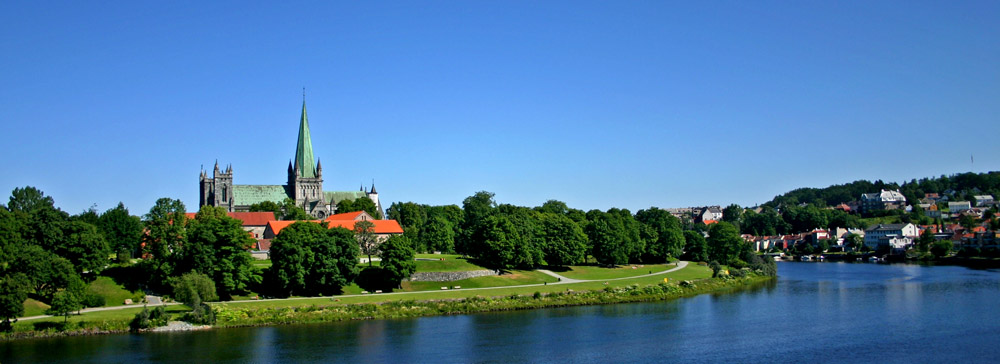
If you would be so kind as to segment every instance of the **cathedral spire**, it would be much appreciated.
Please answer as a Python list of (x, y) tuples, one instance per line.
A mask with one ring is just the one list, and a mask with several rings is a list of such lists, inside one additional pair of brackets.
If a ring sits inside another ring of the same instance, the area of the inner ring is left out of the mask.
[(295, 166), (300, 169), (299, 177), (308, 178), (316, 178), (316, 165), (314, 162), (314, 158), (307, 116), (305, 100), (303, 99), (302, 111), (299, 128), (295, 159)]

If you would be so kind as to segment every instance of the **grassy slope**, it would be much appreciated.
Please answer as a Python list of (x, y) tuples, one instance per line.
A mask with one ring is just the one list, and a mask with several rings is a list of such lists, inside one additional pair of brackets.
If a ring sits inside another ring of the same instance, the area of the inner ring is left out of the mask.
[(123, 305), (126, 299), (130, 299), (137, 295), (127, 290), (123, 286), (116, 283), (109, 277), (99, 276), (87, 286), (87, 291), (91, 293), (95, 293), (104, 297), (106, 301), (104, 306), (118, 306)]
[(24, 304), (25, 310), (23, 317), (31, 316), (44, 315), (46, 310), (50, 307), (49, 305), (31, 298), (27, 298)]
[(586, 280), (603, 279), (612, 279), (629, 277), (659, 272), (674, 268), (676, 264), (656, 264), (654, 265), (629, 265), (613, 268), (606, 268), (595, 266), (570, 266), (568, 271), (556, 272), (559, 274), (569, 278)]
[(408, 282), (403, 282), (403, 291), (417, 291), (440, 290), (440, 287), (448, 287), (459, 286), (463, 288), (497, 287), (530, 284), (539, 284), (547, 282), (557, 282), (555, 278), (540, 272), (534, 271), (524, 271), (516, 270), (500, 276), (487, 276), (447, 282), (424, 282), (420, 281)]
[(417, 267), (417, 272), (441, 272), (464, 271), (482, 270), (487, 268), (482, 267), (473, 263), (459, 255), (452, 255), (418, 254), (416, 258), (435, 259), (439, 259), (431, 261), (421, 260), (416, 261)]

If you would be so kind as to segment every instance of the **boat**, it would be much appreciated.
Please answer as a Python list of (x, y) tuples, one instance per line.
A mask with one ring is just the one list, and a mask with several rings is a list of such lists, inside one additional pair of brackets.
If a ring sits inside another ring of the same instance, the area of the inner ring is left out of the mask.
[(812, 257), (808, 256), (805, 255), (800, 257), (801, 261), (810, 261)]

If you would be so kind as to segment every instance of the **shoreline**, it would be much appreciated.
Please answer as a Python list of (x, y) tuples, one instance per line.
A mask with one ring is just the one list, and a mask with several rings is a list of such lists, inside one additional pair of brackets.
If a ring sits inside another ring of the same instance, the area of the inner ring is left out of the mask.
[[(533, 295), (483, 296), (478, 295), (464, 298), (428, 300), (391, 300), (374, 303), (337, 303), (331, 298), (330, 303), (282, 307), (229, 307), (226, 303), (212, 304), (218, 320), (213, 326), (198, 328), (202, 330), (208, 330), (243, 327), (256, 327), (345, 321), (408, 318), (481, 313), (578, 306), (662, 301), (695, 296), (708, 293), (719, 294), (756, 286), (775, 281), (776, 277), (753, 276), (741, 278), (707, 278), (695, 280), (646, 285), (610, 286), (602, 290), (568, 291), (545, 293), (537, 292)], [(106, 320), (96, 327), (62, 331), (48, 330), (32, 330), (4, 334), (1, 340), (8, 341), (53, 337), (128, 334), (128, 320)]]

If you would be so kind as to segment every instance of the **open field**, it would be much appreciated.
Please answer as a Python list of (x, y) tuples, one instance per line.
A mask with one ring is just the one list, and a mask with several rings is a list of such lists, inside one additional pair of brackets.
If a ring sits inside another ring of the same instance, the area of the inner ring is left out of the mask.
[(584, 280), (607, 279), (613, 279), (636, 276), (653, 273), (661, 272), (676, 267), (675, 263), (670, 264), (640, 265), (627, 265), (614, 268), (608, 268), (596, 266), (570, 266), (568, 270), (562, 271), (552, 270), (557, 273), (568, 278)]
[(441, 287), (446, 287), (458, 286), (465, 288), (497, 287), (518, 285), (552, 283), (557, 281), (557, 279), (543, 273), (535, 271), (526, 271), (516, 270), (509, 273), (498, 276), (486, 276), (447, 282), (425, 282), (421, 281), (405, 282), (401, 283), (403, 287), (402, 291), (417, 291), (440, 290)]

